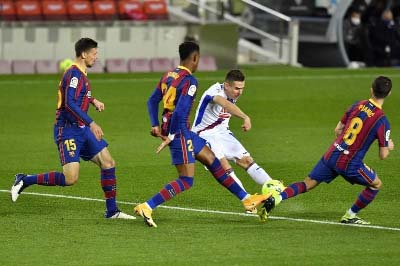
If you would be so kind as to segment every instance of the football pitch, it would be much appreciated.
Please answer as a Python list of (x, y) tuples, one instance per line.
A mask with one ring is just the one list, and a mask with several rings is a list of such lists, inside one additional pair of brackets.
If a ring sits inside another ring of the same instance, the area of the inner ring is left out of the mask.
[[(159, 228), (147, 228), (140, 217), (136, 220), (107, 220), (103, 218), (104, 206), (98, 168), (93, 164), (82, 161), (79, 181), (76, 185), (66, 188), (35, 186), (29, 187), (15, 203), (11, 203), (9, 191), (16, 172), (38, 173), (61, 169), (56, 148), (53, 142), (53, 130), (59, 75), (0, 76), (0, 240), (0, 265), (400, 265), (400, 237), (399, 170), (400, 120), (399, 110), (400, 94), (400, 73), (398, 69), (371, 69), (357, 70), (335, 69), (307, 69), (255, 66), (242, 68), (246, 76), (246, 89), (237, 104), (252, 118), (252, 129), (248, 132), (240, 132), (241, 120), (231, 118), (231, 129), (257, 162), (274, 178), (282, 180), (285, 184), (303, 180), (334, 139), (334, 128), (348, 106), (356, 101), (370, 97), (370, 85), (377, 75), (386, 75), (393, 80), (393, 89), (383, 108), (390, 122), (395, 149), (385, 161), (378, 158), (378, 143), (374, 143), (365, 159), (366, 164), (375, 169), (383, 182), (383, 186), (373, 203), (360, 212), (360, 217), (371, 222), (371, 226), (352, 226), (339, 224), (338, 220), (353, 203), (362, 187), (348, 184), (340, 176), (329, 185), (322, 184), (313, 191), (285, 201), (276, 208), (267, 222), (261, 223), (256, 216), (244, 214), (242, 204), (216, 181), (201, 165), (197, 163), (194, 187), (156, 209), (152, 215)], [(156, 156), (155, 150), (161, 141), (151, 137), (146, 102), (160, 77), (160, 73), (145, 74), (89, 74), (93, 96), (105, 103), (105, 112), (97, 113), (92, 106), (89, 113), (102, 128), (110, 150), (117, 164), (117, 197), (120, 210), (133, 214), (133, 205), (145, 201), (178, 175), (171, 164), (168, 149)], [(196, 105), (204, 90), (217, 81), (222, 82), (226, 71), (210, 73), (196, 73), (199, 83)], [(235, 167), (236, 173), (250, 193), (260, 192), (260, 187), (253, 182), (244, 170)]]

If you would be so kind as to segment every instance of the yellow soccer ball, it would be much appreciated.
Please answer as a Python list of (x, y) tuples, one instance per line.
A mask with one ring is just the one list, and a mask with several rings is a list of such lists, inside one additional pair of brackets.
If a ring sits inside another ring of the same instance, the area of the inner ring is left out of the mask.
[(66, 68), (67, 69), (73, 64), (73, 60), (72, 60), (68, 58), (67, 59), (61, 60), (59, 64), (59, 69), (61, 73), (65, 72)]
[(271, 180), (264, 183), (264, 184), (261, 191), (264, 195), (272, 192), (272, 196), (275, 196), (279, 194), (286, 188), (281, 181), (277, 180)]

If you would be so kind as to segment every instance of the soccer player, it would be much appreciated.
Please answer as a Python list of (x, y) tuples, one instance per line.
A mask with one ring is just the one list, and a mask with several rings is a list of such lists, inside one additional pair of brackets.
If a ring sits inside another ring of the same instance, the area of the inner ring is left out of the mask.
[(390, 94), (392, 86), (391, 80), (387, 77), (379, 76), (373, 81), (371, 90), (372, 98), (356, 102), (345, 112), (335, 129), (336, 139), (304, 181), (291, 184), (281, 193), (268, 199), (259, 213), (261, 219), (265, 220), (273, 208), (282, 201), (308, 191), (316, 187), (322, 182), (329, 183), (339, 175), (343, 176), (345, 180), (352, 184), (358, 184), (365, 187), (358, 196), (351, 208), (349, 208), (340, 220), (341, 223), (356, 224), (371, 224), (357, 216), (358, 212), (364, 208), (373, 201), (382, 185), (382, 182), (374, 170), (363, 163), (363, 159), (371, 144), (377, 139), (379, 147), (379, 155), (380, 159), (385, 159), (394, 148), (394, 144), (390, 136), (390, 125), (385, 115), (382, 110), (382, 106), (386, 97)]
[(80, 158), (86, 161), (90, 160), (101, 168), (100, 177), (101, 184), (106, 200), (106, 211), (103, 217), (114, 219), (135, 219), (135, 217), (122, 212), (117, 208), (116, 197), (116, 186), (115, 163), (107, 147), (107, 143), (103, 138), (103, 132), (100, 126), (95, 123), (88, 115), (89, 104), (92, 104), (99, 112), (104, 111), (105, 104), (91, 96), (91, 87), (87, 77), (87, 68), (92, 67), (97, 58), (98, 50), (97, 42), (89, 38), (82, 38), (75, 43), (76, 58), (74, 64), (65, 71), (59, 84), (58, 93), (58, 99), (56, 115), (56, 120), (54, 126), (54, 141), (57, 146), (61, 163), (63, 167), (63, 172), (50, 171), (50, 172), (32, 175), (18, 174), (16, 175), (14, 184), (11, 188), (11, 200), (15, 202), (23, 190), (34, 184), (46, 186), (68, 186), (73, 185), (78, 181), (80, 164)]
[(245, 75), (239, 70), (230, 70), (226, 75), (224, 83), (216, 83), (203, 93), (197, 109), (192, 130), (205, 139), (217, 158), (221, 161), (221, 164), (225, 171), (231, 176), (243, 187), (242, 183), (237, 177), (228, 161), (232, 161), (247, 171), (250, 176), (257, 184), (262, 185), (271, 179), (264, 169), (258, 165), (239, 141), (235, 137), (229, 128), (229, 122), (232, 114), (237, 117), (243, 119), (242, 129), (246, 131), (250, 130), (251, 126), (250, 118), (235, 104), (245, 88)]
[[(157, 149), (157, 154), (168, 145), (170, 149), (172, 164), (176, 167), (178, 174), (178, 178), (168, 184), (150, 199), (134, 208), (135, 214), (142, 216), (146, 225), (153, 227), (158, 227), (152, 218), (152, 210), (164, 202), (172, 198), (183, 191), (190, 189), (193, 184), (196, 159), (206, 166), (218, 182), (225, 187), (233, 194), (242, 201), (245, 210), (256, 212), (256, 207), (266, 200), (270, 195), (250, 195), (230, 176), (224, 171), (219, 160), (215, 156), (213, 152), (206, 145), (206, 141), (190, 130), (189, 122), (189, 117), (196, 94), (198, 84), (192, 73), (196, 71), (199, 61), (200, 49), (197, 43), (188, 41), (179, 45), (180, 66), (164, 74), (147, 102), (151, 123), (152, 124), (151, 135), (155, 137), (159, 137), (163, 140), (161, 144)], [(159, 124), (158, 115), (159, 103), (163, 101), (162, 125)]]

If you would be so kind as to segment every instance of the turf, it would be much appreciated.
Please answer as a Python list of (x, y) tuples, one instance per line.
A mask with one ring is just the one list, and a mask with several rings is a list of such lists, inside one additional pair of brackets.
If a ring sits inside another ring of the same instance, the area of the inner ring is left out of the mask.
[[(243, 215), (241, 203), (217, 183), (208, 172), (198, 165), (193, 188), (155, 210), (153, 216), (159, 228), (146, 228), (142, 220), (128, 221), (112, 221), (102, 218), (104, 210), (103, 196), (99, 183), (99, 171), (93, 164), (82, 162), (79, 183), (71, 187), (31, 187), (20, 197), (16, 203), (10, 203), (8, 191), (16, 172), (35, 173), (61, 169), (52, 136), (59, 75), (0, 76), (0, 161), (0, 237), (2, 245), (0, 249), (0, 265), (276, 265), (400, 265), (400, 230), (398, 192), (399, 154), (397, 150), (393, 151), (387, 160), (379, 161), (377, 143), (372, 146), (364, 161), (377, 171), (384, 184), (375, 201), (359, 215), (372, 223), (372, 227), (343, 226), (336, 223), (353, 202), (362, 188), (349, 185), (340, 177), (328, 185), (323, 184), (311, 192), (283, 202), (274, 212), (271, 220), (261, 224), (256, 217)], [(242, 68), (247, 76), (245, 92), (237, 104), (252, 118), (253, 129), (246, 133), (240, 132), (240, 120), (232, 119), (231, 128), (260, 165), (264, 167), (274, 178), (283, 180), (287, 184), (304, 178), (333, 140), (333, 129), (347, 106), (360, 99), (368, 98), (370, 84), (376, 76), (382, 74), (391, 77), (394, 85), (392, 94), (385, 103), (384, 109), (392, 126), (392, 137), (395, 143), (400, 143), (398, 135), (400, 122), (398, 111), (400, 76), (397, 69), (375, 69), (357, 70), (246, 66)], [(90, 114), (103, 129), (111, 152), (117, 163), (118, 199), (122, 210), (132, 214), (132, 206), (149, 198), (167, 182), (176, 178), (176, 171), (170, 164), (169, 151), (154, 154), (159, 140), (150, 137), (146, 101), (161, 75), (160, 74), (90, 75), (94, 96), (106, 104), (106, 111), (96, 114), (92, 108)], [(201, 92), (216, 81), (222, 81), (225, 71), (210, 73), (197, 73), (199, 84), (198, 100)], [(260, 188), (251, 181), (243, 170), (236, 168), (236, 172), (250, 193), (259, 192)], [(62, 195), (61, 199), (43, 194)]]

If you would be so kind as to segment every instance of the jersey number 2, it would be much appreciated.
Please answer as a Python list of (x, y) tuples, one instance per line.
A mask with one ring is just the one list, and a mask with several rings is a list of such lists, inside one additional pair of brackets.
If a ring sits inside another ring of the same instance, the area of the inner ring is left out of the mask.
[(188, 151), (193, 151), (193, 147), (192, 140), (187, 140), (187, 143)]

